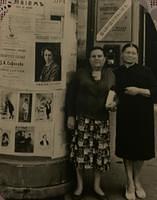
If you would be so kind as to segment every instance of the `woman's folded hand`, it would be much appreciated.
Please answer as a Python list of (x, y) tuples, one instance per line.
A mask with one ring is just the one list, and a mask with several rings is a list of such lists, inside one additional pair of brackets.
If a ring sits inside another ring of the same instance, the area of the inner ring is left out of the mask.
[(74, 129), (75, 125), (75, 117), (71, 116), (69, 116), (67, 121), (67, 125), (68, 129)]
[(140, 88), (136, 87), (126, 87), (125, 90), (125, 94), (131, 95), (134, 96), (138, 94), (139, 94), (140, 90)]

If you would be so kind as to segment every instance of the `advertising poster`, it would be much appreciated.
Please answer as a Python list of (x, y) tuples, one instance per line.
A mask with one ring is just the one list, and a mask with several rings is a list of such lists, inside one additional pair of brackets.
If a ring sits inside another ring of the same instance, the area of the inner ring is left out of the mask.
[[(63, 54), (62, 48), (63, 44), (63, 36), (64, 14), (65, 5), (64, 1), (53, 1), (49, 2), (44, 0), (39, 1), (31, 0), (33, 1), (27, 0), (24, 1), (20, 0), (15, 0), (3, 19), (0, 24), (0, 47), (0, 85), (6, 86), (10, 87), (10, 85), (14, 88), (35, 90), (42, 89), (46, 90), (51, 89), (58, 89), (65, 88), (66, 76), (61, 76), (65, 73), (64, 62), (62, 62)], [(55, 7), (49, 5), (53, 3), (56, 7), (56, 12), (54, 16), (48, 9)], [(45, 57), (49, 54), (51, 54), (48, 59)]]
[[(57, 127), (60, 126), (60, 117), (57, 113), (58, 113), (57, 109), (61, 106), (60, 103), (56, 97), (55, 91), (51, 92), (44, 91), (38, 90), (40, 91), (29, 90), (29, 92), (26, 90), (11, 90), (8, 88), (0, 87), (0, 141), (0, 152), (6, 154), (23, 155), (30, 156), (28, 155), (41, 156), (48, 156), (52, 157), (55, 143), (54, 142), (55, 133), (54, 124), (58, 124)], [(60, 140), (55, 140), (57, 145), (60, 144)], [(63, 127), (63, 121), (61, 120), (62, 129)]]
[(131, 0), (125, 1), (127, 0), (97, 0), (97, 8), (96, 19), (97, 27), (96, 29), (97, 41), (112, 41), (114, 37), (114, 41), (117, 42), (131, 41), (131, 35), (132, 13)]
[[(0, 125), (0, 153), (12, 155), (27, 156), (40, 156), (51, 157), (64, 156), (66, 153), (66, 136), (64, 128), (64, 101), (66, 84), (67, 72), (74, 68), (76, 55), (76, 40), (75, 36), (76, 30), (76, 21), (70, 15), (70, 2), (63, 0), (12, 0), (0, 1), (0, 14), (1, 18), (0, 23)], [(71, 33), (65, 33), (65, 29)], [(68, 28), (70, 18), (70, 29)], [(72, 41), (68, 42), (68, 38)], [(74, 38), (75, 42), (73, 43)]]

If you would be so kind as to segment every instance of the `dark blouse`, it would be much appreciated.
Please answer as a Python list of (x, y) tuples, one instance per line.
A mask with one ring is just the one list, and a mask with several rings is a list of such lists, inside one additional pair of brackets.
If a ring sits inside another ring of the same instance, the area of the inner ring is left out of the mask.
[(95, 81), (92, 76), (91, 74), (91, 70), (86, 68), (87, 69), (82, 69), (75, 73), (75, 74), (67, 89), (66, 107), (67, 115), (70, 116), (78, 116), (82, 115), (83, 116), (101, 120), (105, 120), (108, 119), (108, 112), (105, 108), (105, 104), (106, 100), (109, 90), (114, 88), (115, 82), (115, 78), (113, 73), (111, 69), (107, 68), (104, 68), (102, 72), (101, 80), (99, 81)]
[[(116, 90), (118, 95), (119, 101), (117, 108), (116, 125), (116, 155), (120, 157), (129, 159), (134, 160), (146, 160), (154, 157), (155, 154), (154, 149), (154, 109), (153, 104), (157, 99), (157, 82), (150, 69), (136, 64), (128, 68), (124, 66), (119, 67), (115, 72), (116, 78)], [(131, 86), (132, 86), (150, 90), (151, 95), (150, 97), (146, 97), (142, 95), (133, 95), (125, 94), (125, 88)]]
[(42, 70), (40, 77), (40, 81), (60, 81), (61, 79), (60, 74), (60, 72), (61, 74), (60, 69), (59, 65), (58, 65), (54, 63), (53, 63), (48, 66), (45, 65)]
[[(149, 89), (151, 94), (151, 99), (153, 102), (157, 100), (157, 81), (154, 76), (151, 70), (147, 67), (138, 65), (139, 64), (136, 64), (128, 68), (123, 65), (120, 67), (115, 71), (116, 79), (116, 89), (118, 94), (120, 98), (122, 97), (126, 97), (127, 99), (128, 95), (127, 95), (124, 94), (124, 88), (131, 86), (140, 87), (140, 88)], [(138, 97), (142, 95), (137, 95), (136, 98), (140, 98)], [(130, 95), (128, 96), (130, 97)]]

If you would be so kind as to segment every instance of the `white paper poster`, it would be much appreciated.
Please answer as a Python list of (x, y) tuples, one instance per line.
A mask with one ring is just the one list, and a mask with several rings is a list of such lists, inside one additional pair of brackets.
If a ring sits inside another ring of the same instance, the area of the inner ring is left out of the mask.
[(54, 124), (56, 112), (55, 106), (58, 107), (58, 101), (56, 101), (56, 97), (55, 92), (35, 91), (14, 90), (10, 90), (9, 88), (0, 87), (0, 125), (1, 123), (0, 130), (0, 151), (2, 150), (3, 153), (10, 154), (23, 155), (50, 156), (52, 157), (54, 146)]
[[(44, 89), (44, 90), (65, 88), (65, 76), (62, 75), (65, 73), (64, 63), (62, 62), (63, 52), (62, 48), (63, 42), (63, 34), (64, 17), (63, 12), (65, 8), (65, 3), (60, 1), (58, 2), (54, 1), (50, 2), (43, 0), (38, 1), (32, 0), (33, 1), (27, 0), (23, 1), (19, 0), (15, 0), (8, 12), (0, 23), (0, 69), (0, 85), (16, 88), (23, 89), (29, 89), (33, 90)], [(53, 15), (48, 11), (55, 7), (53, 5), (57, 6), (56, 13), (57, 14)], [(49, 53), (49, 58), (47, 59), (46, 57)], [(61, 13), (61, 9), (62, 11), (62, 16)]]

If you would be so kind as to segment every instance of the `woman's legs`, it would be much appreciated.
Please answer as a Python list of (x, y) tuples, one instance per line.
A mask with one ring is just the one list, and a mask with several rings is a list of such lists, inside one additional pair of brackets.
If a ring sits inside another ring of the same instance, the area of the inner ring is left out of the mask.
[(77, 185), (76, 190), (74, 192), (75, 195), (80, 195), (82, 193), (83, 189), (83, 174), (82, 170), (77, 167), (76, 170)]
[(133, 162), (134, 172), (134, 179), (135, 187), (137, 187), (137, 188), (141, 186), (140, 180), (139, 179), (141, 170), (144, 163), (144, 161), (135, 161)]
[(136, 193), (137, 196), (141, 198), (145, 198), (146, 196), (146, 194), (141, 184), (140, 179), (140, 174), (142, 167), (144, 163), (144, 161), (134, 161), (133, 165), (134, 169), (134, 182)]
[(133, 161), (124, 159), (124, 163), (125, 169), (127, 180), (127, 190), (130, 192), (134, 191), (134, 186), (133, 171)]
[(94, 175), (94, 191), (99, 195), (103, 196), (104, 194), (103, 190), (101, 188), (101, 174), (103, 174), (99, 171), (95, 170)]
[(135, 191), (137, 196), (137, 197), (141, 198), (145, 198), (146, 196), (146, 194), (140, 182), (140, 178), (139, 180), (141, 170), (143, 165), (144, 161), (136, 161), (128, 160), (124, 159), (125, 171), (126, 171), (127, 181), (127, 186), (126, 195), (125, 193), (126, 198), (131, 200), (135, 199)]
[(127, 185), (125, 193), (125, 196), (127, 200), (134, 200), (136, 199), (135, 194), (135, 189), (133, 175), (133, 161), (125, 159), (124, 158), (124, 163), (125, 169), (127, 180)]

